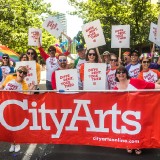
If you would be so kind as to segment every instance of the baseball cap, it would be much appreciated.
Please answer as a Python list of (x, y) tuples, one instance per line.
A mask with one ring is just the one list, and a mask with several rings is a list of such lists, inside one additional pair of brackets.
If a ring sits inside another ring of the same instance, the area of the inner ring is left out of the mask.
[(7, 54), (3, 54), (2, 57), (8, 57), (9, 59), (9, 55)]
[(81, 44), (76, 46), (76, 50), (79, 51), (84, 50), (84, 46)]
[(102, 54), (105, 55), (110, 55), (110, 52), (108, 51), (106, 51)]

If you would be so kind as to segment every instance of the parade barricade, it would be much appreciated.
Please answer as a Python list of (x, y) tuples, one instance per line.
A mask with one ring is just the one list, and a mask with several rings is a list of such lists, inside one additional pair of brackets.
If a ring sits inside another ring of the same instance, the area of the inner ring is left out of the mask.
[(121, 148), (160, 148), (160, 108), (159, 101), (160, 97), (159, 90), (121, 91), (71, 91), (58, 93), (57, 91), (40, 91), (45, 93), (28, 95), (12, 91), (0, 91), (0, 141), (20, 143), (39, 143), (83, 145), (88, 145)]

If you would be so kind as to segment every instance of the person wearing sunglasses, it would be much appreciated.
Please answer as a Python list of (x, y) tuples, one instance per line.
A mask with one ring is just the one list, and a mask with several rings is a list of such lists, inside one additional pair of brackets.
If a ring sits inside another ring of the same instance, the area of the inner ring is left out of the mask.
[(2, 63), (1, 67), (3, 78), (1, 82), (2, 83), (5, 79), (8, 74), (13, 73), (14, 73), (14, 67), (10, 65), (10, 58), (8, 54), (3, 54), (2, 57)]
[[(86, 58), (85, 59), (86, 63), (99, 63), (99, 57), (96, 49), (95, 48), (91, 48), (87, 51)], [(84, 77), (84, 63), (80, 65), (80, 79), (83, 85)]]
[[(46, 62), (46, 86), (47, 90), (52, 90), (52, 86), (51, 79), (52, 73), (58, 69), (59, 67), (58, 61), (57, 60), (56, 53), (57, 51), (55, 46), (53, 45), (49, 46), (48, 50), (48, 54), (45, 52), (41, 45), (40, 40), (40, 34), (37, 35), (38, 37), (37, 36), (38, 40), (38, 48), (40, 52), (40, 54), (42, 57)], [(67, 56), (70, 54), (70, 48), (68, 48), (68, 50), (63, 53)], [(65, 38), (69, 39), (69, 43), (71, 43), (71, 40), (67, 37)], [(65, 37), (65, 34), (64, 35)]]
[[(39, 90), (39, 86), (41, 75), (41, 67), (39, 63), (38, 62), (38, 56), (36, 51), (34, 50), (36, 49), (30, 48), (27, 50), (27, 54), (29, 61), (35, 61), (36, 63), (36, 69), (37, 81), (37, 85), (35, 87), (36, 90)], [(38, 94), (40, 92), (35, 92), (35, 94)]]
[[(130, 77), (129, 74), (127, 70), (124, 66), (121, 66), (116, 69), (115, 77), (116, 77), (115, 79), (117, 83), (117, 86), (113, 89), (116, 90), (120, 90), (135, 91), (139, 89), (160, 89), (160, 85), (155, 83), (149, 82), (144, 81), (144, 80), (133, 78)], [(135, 152), (135, 154), (139, 155), (143, 152), (142, 151), (141, 149), (134, 149), (136, 150), (131, 149), (127, 149), (128, 154), (129, 153), (133, 153), (134, 150)]]
[(116, 70), (118, 63), (118, 57), (114, 54), (112, 53), (110, 56), (110, 64), (111, 68), (109, 70), (108, 69), (106, 73), (107, 77), (107, 83), (106, 88), (110, 90), (111, 90), (116, 86), (115, 75)]
[[(28, 71), (26, 67), (25, 66), (21, 66), (17, 69), (16, 73), (7, 75), (6, 79), (4, 81), (0, 86), (0, 90), (10, 90), (21, 91), (23, 93), (28, 94), (30, 93), (25, 91), (29, 90), (33, 90), (34, 88), (35, 87), (31, 85), (29, 88), (28, 86), (24, 79), (27, 75)], [(16, 152), (20, 151), (20, 145), (18, 144), (12, 143), (10, 147), (9, 152)]]
[[(62, 53), (62, 54), (59, 55), (57, 59), (58, 59), (59, 68), (56, 70), (64, 70), (69, 69), (69, 66), (67, 62), (67, 56), (66, 55)], [(57, 86), (56, 88), (56, 74), (55, 70), (52, 74), (51, 81), (52, 85), (52, 89), (55, 90), (56, 90)]]
[(140, 79), (144, 80), (148, 82), (158, 83), (160, 76), (160, 72), (158, 70), (154, 69), (150, 69), (149, 67), (151, 63), (151, 58), (150, 54), (146, 53), (143, 53), (141, 56), (140, 63), (141, 61), (141, 67), (140, 71), (141, 71), (138, 76), (138, 79)]

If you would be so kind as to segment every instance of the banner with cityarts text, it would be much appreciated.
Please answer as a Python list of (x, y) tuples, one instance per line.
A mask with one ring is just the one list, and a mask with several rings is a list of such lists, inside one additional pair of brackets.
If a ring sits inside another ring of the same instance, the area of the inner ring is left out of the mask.
[(71, 94), (53, 93), (53, 92), (34, 95), (26, 95), (21, 93), (5, 91), (1, 91), (0, 94), (0, 141), (20, 143), (44, 143), (63, 144), (88, 145), (121, 148), (160, 148), (160, 117), (159, 115), (160, 111), (159, 102), (160, 96), (159, 92), (113, 92), (107, 93), (93, 92), (77, 93)]

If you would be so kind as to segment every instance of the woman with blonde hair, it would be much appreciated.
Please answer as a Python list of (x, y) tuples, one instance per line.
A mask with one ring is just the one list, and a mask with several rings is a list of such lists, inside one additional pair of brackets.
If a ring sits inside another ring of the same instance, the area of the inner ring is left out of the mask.
[[(6, 79), (4, 81), (0, 87), (1, 90), (11, 90), (20, 91), (24, 93), (27, 93), (28, 94), (27, 90), (32, 90), (34, 89), (34, 85), (31, 85), (29, 88), (28, 86), (24, 79), (27, 76), (28, 70), (25, 66), (21, 66), (17, 69), (16, 73), (7, 75)], [(20, 151), (20, 145), (18, 144), (12, 143), (10, 148), (9, 151), (10, 152), (16, 152)]]

